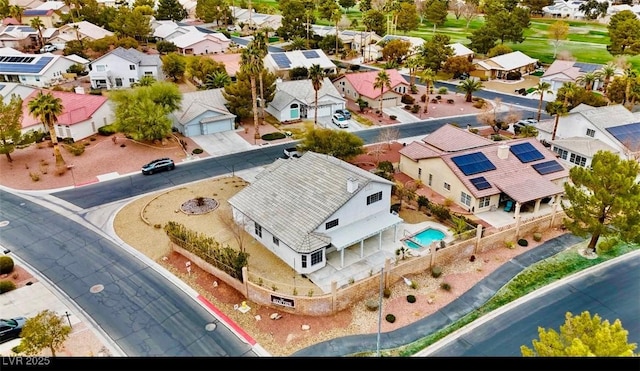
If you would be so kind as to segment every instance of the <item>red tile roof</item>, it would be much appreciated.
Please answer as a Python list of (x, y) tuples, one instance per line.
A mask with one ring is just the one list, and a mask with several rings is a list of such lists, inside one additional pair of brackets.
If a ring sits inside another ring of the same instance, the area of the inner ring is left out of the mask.
[[(62, 112), (58, 117), (58, 124), (67, 125), (72, 125), (83, 122), (89, 119), (100, 107), (107, 102), (107, 97), (101, 95), (79, 94), (68, 92), (42, 90), (45, 95), (48, 91), (55, 97), (61, 99), (63, 108)], [(22, 128), (28, 128), (37, 125), (41, 125), (40, 120), (33, 117), (29, 112), (28, 103), (35, 98), (40, 90), (34, 90), (28, 97), (23, 100), (23, 115)]]
[(423, 142), (444, 152), (454, 152), (493, 144), (495, 142), (491, 140), (449, 124), (443, 126), (431, 134), (422, 139)]
[[(348, 73), (342, 77), (347, 79), (357, 92), (361, 95), (374, 99), (380, 96), (380, 88), (374, 88), (374, 84), (379, 71), (375, 70), (376, 71), (371, 71), (355, 73)], [(409, 84), (403, 76), (395, 69), (387, 69), (386, 71), (390, 78), (390, 83), (392, 90), (399, 85), (403, 84), (404, 85), (409, 86)], [(388, 87), (384, 86), (383, 92), (389, 91)]]

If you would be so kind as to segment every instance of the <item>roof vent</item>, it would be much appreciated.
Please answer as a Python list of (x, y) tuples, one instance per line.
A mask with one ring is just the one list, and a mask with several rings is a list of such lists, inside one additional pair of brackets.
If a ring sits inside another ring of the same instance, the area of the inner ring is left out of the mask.
[(508, 158), (509, 148), (511, 147), (508, 145), (500, 145), (498, 148), (497, 157), (504, 160)]
[(347, 181), (347, 191), (350, 193), (354, 193), (358, 188), (358, 183), (356, 179), (352, 178), (348, 178)]

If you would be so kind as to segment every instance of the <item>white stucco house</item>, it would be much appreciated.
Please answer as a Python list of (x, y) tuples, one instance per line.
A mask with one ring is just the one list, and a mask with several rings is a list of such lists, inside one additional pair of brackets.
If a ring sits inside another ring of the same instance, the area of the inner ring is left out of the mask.
[[(546, 82), (551, 85), (551, 89), (555, 93), (567, 82), (576, 82), (576, 80), (587, 73), (591, 73), (599, 71), (604, 66), (600, 64), (587, 63), (564, 60), (555, 60), (546, 70), (540, 78), (540, 82)], [(592, 86), (592, 90), (600, 90), (605, 82), (597, 79)], [(618, 68), (615, 75), (622, 75), (623, 71)]]
[(171, 21), (153, 21), (153, 35), (156, 39), (171, 42), (178, 48), (178, 52), (184, 55), (201, 55), (223, 53), (229, 48), (230, 40), (223, 33), (211, 31), (202, 27), (181, 25)]
[(551, 149), (567, 164), (571, 166), (578, 166), (589, 167), (594, 154), (599, 150), (606, 150), (617, 154), (624, 160), (635, 159), (640, 161), (640, 112), (633, 113), (620, 104), (598, 107), (593, 107), (585, 104), (581, 104), (570, 111), (568, 115), (559, 117), (555, 139), (551, 140), (556, 119), (542, 121), (538, 124), (539, 138), (551, 144)]
[(77, 63), (76, 61), (64, 56), (47, 53), (45, 54), (28, 54), (17, 51), (10, 48), (3, 48), (0, 52), (0, 82), (12, 82), (39, 87), (49, 87), (58, 84), (64, 80), (63, 76), (71, 66)]
[(55, 35), (48, 40), (48, 43), (56, 46), (59, 50), (63, 50), (65, 47), (67, 42), (80, 39), (88, 42), (115, 35), (114, 33), (87, 21), (79, 21), (81, 22), (71, 23), (59, 27)]
[(184, 93), (180, 108), (170, 114), (174, 127), (186, 137), (198, 136), (233, 130), (235, 129), (235, 115), (229, 112), (225, 105), (226, 101), (222, 95), (222, 89), (211, 89)]
[(542, 9), (544, 16), (556, 18), (581, 19), (585, 18), (584, 12), (578, 9), (582, 5), (584, 1), (578, 0), (555, 0), (552, 5), (544, 6)]
[(311, 50), (298, 50), (286, 52), (271, 52), (266, 55), (264, 59), (264, 67), (278, 77), (288, 80), (290, 71), (295, 68), (302, 67), (309, 69), (314, 64), (320, 65), (325, 74), (333, 74), (337, 72), (337, 67), (321, 49), (315, 49)]
[(331, 156), (306, 151), (300, 158), (279, 159), (264, 169), (251, 184), (229, 199), (235, 222), (244, 227), (248, 233), (300, 274), (309, 274), (327, 266), (327, 253), (338, 251), (341, 257), (341, 266), (344, 266), (344, 251), (354, 245), (363, 259), (363, 244), (368, 238), (378, 239), (380, 248), (382, 231), (395, 227), (397, 236), (397, 227), (403, 219), (392, 213), (390, 207), (392, 182)]
[(132, 48), (126, 49), (119, 47), (110, 52), (94, 60), (89, 64), (91, 87), (95, 89), (113, 89), (130, 88), (132, 84), (136, 83), (144, 76), (151, 76), (159, 81), (164, 80), (164, 74), (162, 70), (162, 62), (159, 55), (149, 55)]
[[(307, 79), (303, 80), (285, 81), (278, 79), (276, 83), (276, 91), (273, 99), (267, 106), (265, 110), (281, 122), (292, 121), (303, 119), (313, 119), (315, 116), (315, 92), (311, 80)], [(345, 100), (326, 76), (318, 93), (318, 117), (326, 117), (330, 116), (338, 109), (344, 109), (346, 106), (346, 98)]]

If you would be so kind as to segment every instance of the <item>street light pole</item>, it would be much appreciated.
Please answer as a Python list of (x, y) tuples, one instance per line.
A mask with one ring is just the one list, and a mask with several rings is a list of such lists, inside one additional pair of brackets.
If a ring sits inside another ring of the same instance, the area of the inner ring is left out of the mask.
[(76, 183), (74, 174), (73, 170), (74, 166), (72, 163), (71, 165), (67, 165), (67, 169), (71, 171), (73, 184), (74, 188), (76, 185)]
[(64, 315), (66, 316), (70, 327), (72, 327), (70, 320), (70, 318), (69, 318), (71, 314), (67, 311), (66, 310)]
[(384, 274), (384, 267), (382, 267), (380, 273), (380, 290), (379, 294), (378, 323), (377, 337), (376, 348), (376, 356), (380, 358), (380, 343), (381, 331), (382, 309), (383, 288), (384, 278), (383, 280)]

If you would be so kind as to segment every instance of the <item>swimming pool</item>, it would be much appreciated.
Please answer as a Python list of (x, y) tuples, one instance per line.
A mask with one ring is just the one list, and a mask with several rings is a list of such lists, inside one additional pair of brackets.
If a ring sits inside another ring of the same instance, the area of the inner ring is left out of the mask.
[[(432, 228), (428, 228), (404, 240), (404, 243), (410, 248), (414, 249), (418, 249), (424, 246), (429, 246), (432, 242), (444, 239), (446, 235), (441, 231), (437, 229)], [(415, 240), (418, 244), (414, 243)]]

